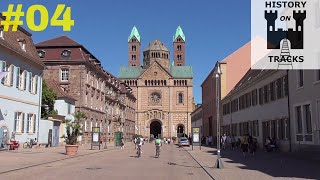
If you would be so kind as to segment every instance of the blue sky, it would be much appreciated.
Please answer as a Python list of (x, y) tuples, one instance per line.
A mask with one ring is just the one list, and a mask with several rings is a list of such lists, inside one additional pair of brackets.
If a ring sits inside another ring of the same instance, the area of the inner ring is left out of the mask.
[(70, 32), (63, 32), (61, 27), (48, 27), (45, 31), (39, 32), (32, 32), (34, 42), (39, 42), (63, 35), (69, 36), (86, 47), (101, 61), (104, 68), (110, 72), (117, 76), (119, 72), (120, 65), (127, 65), (127, 39), (133, 26), (136, 25), (141, 35), (142, 49), (144, 49), (152, 40), (157, 39), (161, 40), (171, 51), (171, 61), (173, 55), (172, 38), (178, 25), (181, 25), (186, 36), (186, 64), (193, 66), (194, 80), (194, 95), (196, 103), (201, 103), (201, 84), (213, 67), (217, 60), (221, 60), (239, 48), (250, 40), (250, 0), (225, 0), (221, 1), (215, 0), (163, 0), (159, 1), (149, 0), (114, 0), (106, 1), (92, 0), (88, 1), (62, 0), (57, 1), (47, 0), (2, 0), (0, 7), (1, 12), (7, 9), (8, 4), (23, 4), (24, 11), (33, 4), (41, 4), (47, 7), (51, 17), (58, 3), (66, 4), (72, 8), (72, 17), (75, 21), (75, 25)]

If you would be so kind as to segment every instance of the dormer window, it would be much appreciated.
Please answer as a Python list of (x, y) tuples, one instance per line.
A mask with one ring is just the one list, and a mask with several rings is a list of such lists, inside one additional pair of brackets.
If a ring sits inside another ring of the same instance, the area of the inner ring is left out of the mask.
[(22, 50), (26, 52), (26, 40), (23, 38), (21, 38), (16, 41), (18, 41), (20, 46)]
[(61, 54), (62, 57), (65, 58), (70, 58), (71, 52), (70, 50), (63, 50)]
[(39, 49), (38, 54), (40, 58), (44, 58), (45, 56), (45, 51), (44, 50), (40, 50)]
[(4, 30), (3, 26), (0, 26), (0, 38), (3, 39), (4, 39), (4, 31), (3, 28)]

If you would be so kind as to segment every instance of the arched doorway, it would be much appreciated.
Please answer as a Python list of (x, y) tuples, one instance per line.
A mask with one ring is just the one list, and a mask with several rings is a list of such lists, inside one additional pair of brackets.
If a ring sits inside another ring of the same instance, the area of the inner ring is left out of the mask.
[(151, 122), (150, 127), (150, 136), (156, 138), (154, 137), (158, 137), (160, 136), (161, 138), (162, 130), (162, 126), (160, 121), (156, 120), (155, 120)]
[(185, 132), (184, 125), (180, 124), (177, 126), (177, 135), (178, 139), (180, 137), (186, 136), (184, 134)]

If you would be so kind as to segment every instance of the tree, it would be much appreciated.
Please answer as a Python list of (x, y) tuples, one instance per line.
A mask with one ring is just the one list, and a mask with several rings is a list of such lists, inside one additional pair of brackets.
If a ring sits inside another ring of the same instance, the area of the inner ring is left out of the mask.
[(73, 115), (76, 120), (76, 123), (81, 123), (82, 119), (85, 119), (86, 118), (86, 114), (83, 112), (78, 111), (73, 114)]
[(49, 114), (55, 113), (54, 112), (54, 105), (56, 98), (57, 100), (57, 96), (56, 94), (52, 89), (48, 87), (45, 81), (43, 79), (42, 88), (42, 100), (41, 117), (43, 118), (47, 118)]

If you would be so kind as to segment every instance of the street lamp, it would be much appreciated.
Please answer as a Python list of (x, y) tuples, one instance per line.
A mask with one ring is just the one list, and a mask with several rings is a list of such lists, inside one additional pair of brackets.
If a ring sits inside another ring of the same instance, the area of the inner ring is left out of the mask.
[(217, 158), (215, 166), (216, 168), (221, 169), (224, 167), (222, 161), (220, 157), (220, 101), (221, 101), (220, 97), (220, 93), (221, 89), (220, 86), (220, 78), (222, 73), (221, 72), (220, 68), (220, 64), (218, 61), (217, 66), (217, 68), (215, 72), (214, 72), (216, 80), (216, 103), (217, 121)]

